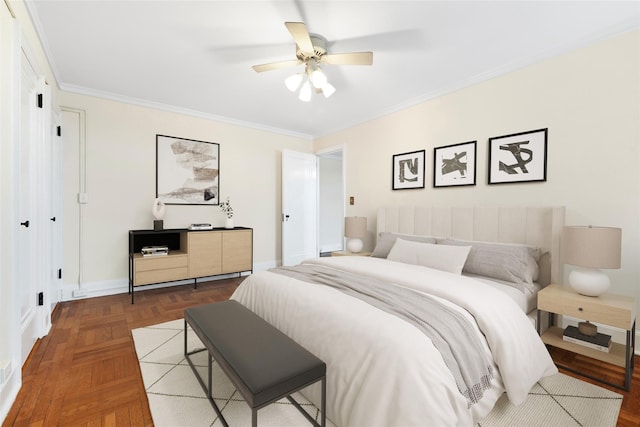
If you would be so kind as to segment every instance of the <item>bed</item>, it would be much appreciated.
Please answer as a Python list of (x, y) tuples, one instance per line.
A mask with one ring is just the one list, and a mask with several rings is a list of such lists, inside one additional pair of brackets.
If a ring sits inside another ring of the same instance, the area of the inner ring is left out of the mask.
[[(232, 297), (281, 330), (327, 363), (327, 416), (338, 426), (375, 426), (473, 425), (487, 415), (504, 392), (515, 405), (523, 403), (532, 386), (540, 379), (558, 372), (533, 325), (536, 291), (562, 276), (558, 260), (559, 236), (564, 220), (564, 209), (560, 207), (513, 208), (509, 207), (395, 207), (380, 209), (377, 214), (377, 243), (372, 257), (339, 257), (310, 259), (293, 268), (284, 267), (254, 274), (242, 283)], [(535, 273), (522, 267), (517, 273), (531, 278), (515, 285), (492, 265), (487, 271), (483, 255), (486, 248), (509, 252), (538, 251)], [(302, 392), (312, 402), (319, 405), (320, 395), (318, 388), (310, 387)], [(417, 312), (429, 319), (415, 320)], [(478, 268), (471, 268), (470, 258)]]

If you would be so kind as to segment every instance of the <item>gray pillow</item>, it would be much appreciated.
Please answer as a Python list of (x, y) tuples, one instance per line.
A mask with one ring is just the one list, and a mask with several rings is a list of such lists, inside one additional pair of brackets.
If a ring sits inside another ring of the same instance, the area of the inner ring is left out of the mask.
[(541, 256), (541, 249), (526, 245), (468, 241), (452, 239), (440, 239), (437, 243), (442, 244), (472, 247), (463, 268), (463, 272), (503, 280), (513, 284), (517, 288), (523, 291), (527, 288), (533, 288), (532, 283), (538, 279), (539, 273), (538, 262)]
[(381, 232), (379, 234), (377, 243), (375, 248), (371, 255), (372, 257), (387, 258), (387, 257), (398, 237), (410, 241), (435, 244), (436, 242), (436, 238), (427, 236), (423, 236), (404, 234), (399, 233)]

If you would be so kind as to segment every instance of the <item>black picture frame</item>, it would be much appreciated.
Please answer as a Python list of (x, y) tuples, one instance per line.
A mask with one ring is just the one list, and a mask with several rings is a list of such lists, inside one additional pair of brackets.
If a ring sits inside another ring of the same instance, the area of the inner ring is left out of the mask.
[(477, 145), (477, 141), (470, 141), (461, 143), (438, 147), (434, 147), (434, 160), (433, 183), (434, 188), (461, 186), (472, 186), (476, 185)]
[(165, 205), (219, 205), (219, 186), (220, 146), (216, 143), (156, 134), (156, 198), (160, 198)]
[(548, 128), (534, 130), (490, 138), (488, 146), (488, 184), (499, 184), (533, 182), (543, 182), (547, 180), (547, 152)]
[(392, 156), (392, 190), (419, 189), (425, 187), (425, 150), (416, 151), (397, 154)]

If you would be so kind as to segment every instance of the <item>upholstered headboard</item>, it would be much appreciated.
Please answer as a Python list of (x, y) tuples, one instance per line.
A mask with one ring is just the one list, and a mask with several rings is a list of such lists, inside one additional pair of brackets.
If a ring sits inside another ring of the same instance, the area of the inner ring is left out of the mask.
[(560, 237), (565, 217), (565, 207), (443, 207), (418, 206), (414, 207), (387, 207), (379, 209), (377, 220), (377, 233), (385, 231), (390, 232), (441, 237), (451, 237), (459, 239), (491, 242), (527, 244), (541, 248), (549, 254), (540, 260), (540, 283), (545, 286), (550, 283), (562, 283), (563, 271), (559, 258), (560, 250)]

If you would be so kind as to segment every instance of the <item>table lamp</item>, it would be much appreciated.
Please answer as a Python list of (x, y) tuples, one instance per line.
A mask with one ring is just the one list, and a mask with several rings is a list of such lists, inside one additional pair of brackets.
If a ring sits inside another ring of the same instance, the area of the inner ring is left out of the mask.
[(596, 297), (603, 294), (609, 289), (610, 283), (609, 277), (599, 269), (618, 269), (621, 265), (621, 229), (609, 227), (581, 226), (565, 226), (562, 231), (561, 256), (564, 263), (580, 267), (570, 271), (569, 282), (573, 289), (583, 295)]
[(348, 239), (347, 246), (348, 251), (354, 253), (359, 253), (363, 247), (363, 243), (361, 239), (366, 236), (367, 226), (367, 217), (345, 217), (345, 235)]

